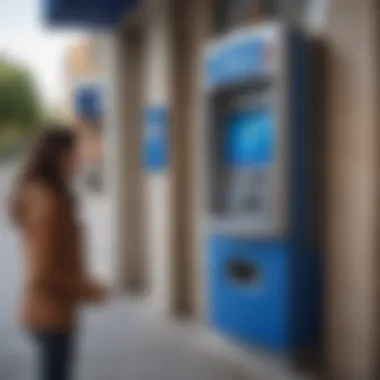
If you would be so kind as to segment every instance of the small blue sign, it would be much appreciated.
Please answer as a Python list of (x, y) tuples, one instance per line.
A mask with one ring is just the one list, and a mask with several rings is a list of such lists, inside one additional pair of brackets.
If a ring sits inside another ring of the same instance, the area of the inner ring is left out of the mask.
[(163, 106), (148, 106), (145, 111), (145, 118), (144, 157), (145, 167), (147, 171), (154, 172), (166, 170), (169, 158), (169, 113), (167, 107)]
[(261, 110), (249, 110), (233, 114), (228, 118), (227, 123), (225, 146), (225, 157), (228, 165), (242, 167), (258, 165), (263, 166), (271, 164), (274, 158), (275, 142), (275, 127), (272, 113), (268, 110), (263, 109)]
[(96, 85), (90, 85), (88, 86), (83, 86), (76, 90), (75, 97), (75, 108), (77, 116), (88, 119), (99, 119), (103, 115), (102, 102), (102, 90), (100, 86)]

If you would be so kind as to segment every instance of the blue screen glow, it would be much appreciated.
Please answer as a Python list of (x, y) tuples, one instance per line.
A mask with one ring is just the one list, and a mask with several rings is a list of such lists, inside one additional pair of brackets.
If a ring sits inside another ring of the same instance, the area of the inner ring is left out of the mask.
[(275, 140), (274, 131), (274, 122), (272, 113), (268, 110), (263, 109), (257, 110), (254, 109), (235, 113), (228, 118), (227, 122), (225, 146), (225, 157), (228, 165), (236, 166), (269, 165), (273, 161)]

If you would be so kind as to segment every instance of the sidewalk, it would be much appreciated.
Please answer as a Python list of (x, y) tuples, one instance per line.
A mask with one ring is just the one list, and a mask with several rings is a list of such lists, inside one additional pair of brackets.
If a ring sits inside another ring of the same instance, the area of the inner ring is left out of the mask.
[(86, 322), (82, 338), (80, 365), (78, 367), (79, 380), (154, 380), (158, 379), (167, 380), (246, 380), (251, 379), (221, 360), (217, 360), (203, 351), (196, 348), (193, 341), (194, 337), (186, 326), (182, 326), (171, 321), (159, 320), (148, 314), (145, 306), (131, 301), (119, 299), (112, 305), (96, 312), (89, 310), (85, 314)]
[[(84, 330), (81, 337), (80, 362), (78, 366), (78, 380), (85, 380), (191, 380), (248, 380), (253, 378), (241, 373), (230, 365), (207, 354), (198, 348), (195, 339), (194, 327), (181, 324), (172, 320), (160, 318), (150, 313), (150, 309), (146, 301), (120, 297), (105, 307), (84, 310)], [(112, 283), (114, 259), (109, 256), (111, 252), (110, 225), (110, 202), (105, 195), (89, 195), (85, 197), (83, 204), (83, 217), (89, 227), (87, 231), (88, 235), (89, 259), (93, 272)]]
[[(121, 297), (106, 307), (98, 310), (87, 310), (85, 314), (86, 321), (81, 350), (82, 356), (79, 380), (100, 380), (104, 379), (121, 380), (231, 380), (312, 380), (307, 376), (295, 376), (286, 360), (250, 350), (239, 349), (228, 344), (206, 327), (188, 325), (169, 319), (159, 318), (151, 312), (150, 305), (143, 299), (136, 300)], [(89, 247), (89, 256), (91, 267), (95, 274), (112, 283), (114, 259), (110, 257), (111, 249), (111, 202), (103, 195), (87, 195), (83, 203), (83, 217), (88, 226)]]

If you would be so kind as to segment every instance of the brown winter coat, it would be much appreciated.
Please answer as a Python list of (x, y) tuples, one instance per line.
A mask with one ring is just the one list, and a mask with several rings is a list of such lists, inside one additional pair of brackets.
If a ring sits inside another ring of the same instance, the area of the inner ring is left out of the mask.
[(84, 271), (81, 241), (81, 234), (78, 224), (75, 219), (73, 209), (65, 199), (47, 187), (39, 183), (35, 183), (27, 186), (22, 195), (20, 203), (20, 215), (22, 235), (26, 258), (26, 278), (22, 303), (21, 317), (23, 324), (29, 328), (53, 331), (64, 331), (72, 328), (75, 323), (75, 316), (79, 301), (85, 299), (91, 287)]

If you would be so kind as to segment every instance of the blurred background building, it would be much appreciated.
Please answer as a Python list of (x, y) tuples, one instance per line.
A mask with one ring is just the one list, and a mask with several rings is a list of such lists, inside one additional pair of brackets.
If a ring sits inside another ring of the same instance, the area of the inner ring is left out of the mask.
[(116, 261), (114, 276), (115, 287), (131, 293), (140, 293), (149, 298), (152, 311), (162, 316), (180, 316), (198, 322), (224, 340), (235, 342), (236, 347), (260, 348), (285, 355), (311, 349), (315, 357), (319, 354), (333, 379), (372, 380), (376, 376), (377, 317), (377, 210), (378, 116), (376, 102), (378, 79), (378, 6), (372, 0), (291, 1), (227, 0), (161, 1), (157, 0), (67, 1), (56, 2), (46, 1), (46, 22), (56, 27), (79, 27), (94, 31), (95, 38), (73, 47), (67, 59), (67, 75), (74, 119), (79, 122), (84, 133), (99, 138), (101, 130), (104, 137), (106, 185), (111, 196), (114, 250), (110, 254)]
[(88, 185), (95, 190), (100, 190), (102, 186), (103, 158), (102, 142), (103, 118), (101, 99), (102, 95), (102, 72), (99, 45), (96, 36), (78, 38), (67, 51), (64, 70), (65, 82), (66, 90), (67, 120), (70, 124), (76, 127), (78, 132), (85, 143), (84, 143), (87, 166), (86, 171), (87, 181)]

